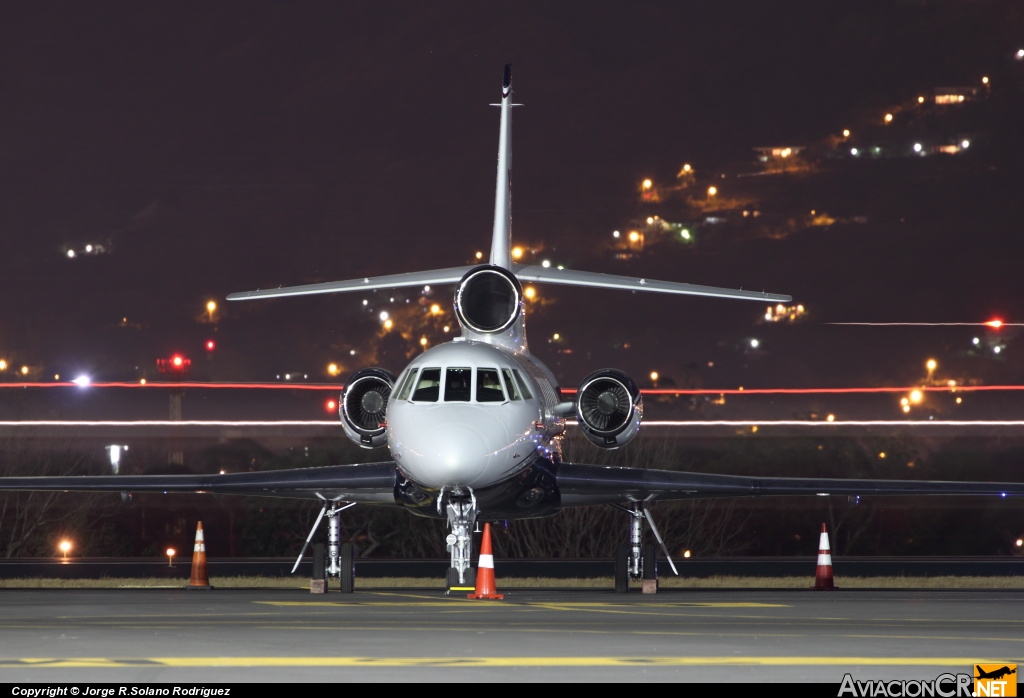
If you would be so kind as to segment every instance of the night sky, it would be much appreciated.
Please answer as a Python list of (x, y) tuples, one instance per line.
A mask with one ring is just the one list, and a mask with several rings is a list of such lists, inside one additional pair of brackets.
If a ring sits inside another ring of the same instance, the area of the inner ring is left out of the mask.
[[(541, 258), (574, 268), (791, 294), (810, 310), (804, 323), (785, 327), (760, 325), (765, 305), (736, 301), (546, 288), (527, 320), (532, 350), (570, 387), (595, 368), (615, 365), (642, 379), (652, 369), (680, 384), (715, 388), (905, 385), (919, 379), (929, 355), (957, 380), (1020, 381), (1024, 362), (1008, 328), (1001, 357), (969, 354), (979, 328), (850, 328), (825, 323), (852, 321), (965, 322), (1024, 321), (1019, 269), (1021, 257), (1022, 114), (1024, 7), (1017, 1), (768, 3), (759, 2), (269, 3), (5, 3), (0, 24), (0, 357), (44, 380), (85, 370), (98, 379), (130, 379), (153, 374), (155, 359), (179, 350), (197, 357), (195, 378), (257, 381), (295, 370), (324, 381), (327, 362), (338, 361), (346, 373), (370, 360), (398, 372), (421, 331), (434, 343), (444, 339), (437, 327), (417, 328), (410, 337), (383, 336), (375, 312), (420, 302), (414, 291), (226, 304), (227, 292), (460, 265), (490, 244), (498, 117), (502, 66), (512, 62), (516, 100), (513, 136), (513, 237)], [(911, 139), (968, 131), (977, 145), (962, 155), (855, 162), (825, 158), (812, 175), (736, 178), (753, 164), (755, 146), (822, 144), (846, 128), (868, 134), (884, 113), (942, 85), (977, 85), (991, 75), (990, 98), (962, 113), (896, 121)], [(726, 199), (739, 190), (776, 228), (704, 226), (694, 246), (653, 245), (632, 260), (614, 259), (611, 234), (653, 214), (668, 220), (692, 220), (683, 195), (642, 203), (639, 182), (672, 185), (683, 162), (693, 164), (701, 189), (716, 182)], [(798, 224), (811, 208), (840, 219), (828, 229)], [(450, 291), (435, 289), (430, 300), (450, 309)], [(221, 302), (213, 324), (203, 314), (210, 298)], [(214, 355), (200, 361), (207, 337), (218, 341)], [(105, 253), (66, 257), (98, 243)]]

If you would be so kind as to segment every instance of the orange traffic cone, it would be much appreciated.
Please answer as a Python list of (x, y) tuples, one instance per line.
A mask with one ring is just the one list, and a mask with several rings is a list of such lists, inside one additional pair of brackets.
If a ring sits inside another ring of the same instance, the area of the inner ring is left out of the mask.
[(504, 599), (503, 594), (496, 594), (496, 589), (493, 558), (490, 533), (490, 524), (485, 522), (484, 526), (479, 558), (475, 590), (473, 594), (467, 594), (467, 599)]
[(834, 586), (833, 579), (833, 574), (829, 540), (825, 523), (821, 523), (821, 527), (815, 583), (813, 590), (834, 590), (838, 588)]
[(202, 523), (200, 520), (197, 525), (191, 571), (190, 583), (187, 589), (199, 589), (208, 590), (213, 588), (209, 583), (207, 575), (207, 561)]

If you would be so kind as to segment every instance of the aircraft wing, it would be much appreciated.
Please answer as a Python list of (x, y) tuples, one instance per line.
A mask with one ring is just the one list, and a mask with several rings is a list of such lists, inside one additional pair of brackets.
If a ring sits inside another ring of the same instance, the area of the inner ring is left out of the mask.
[(516, 265), (513, 270), (521, 282), (532, 282), (626, 290), (715, 297), (789, 303), (793, 298), (788, 295), (738, 289), (730, 289), (677, 282), (665, 281), (556, 268), (538, 265), (520, 266)]
[(0, 478), (0, 491), (137, 492), (175, 493), (188, 492), (222, 494), (256, 495), (316, 499), (320, 495), (329, 500), (395, 505), (394, 494), (397, 476), (395, 462), (388, 462), (224, 474), (177, 475), (32, 476)]
[(563, 507), (665, 500), (749, 496), (806, 495), (977, 495), (997, 497), (1024, 495), (1024, 483), (1000, 483), (914, 480), (846, 479), (771, 477), (754, 477), (564, 463), (559, 465), (555, 475)]
[(358, 279), (265, 289), (232, 293), (227, 296), (227, 300), (243, 300), (357, 291), (384, 289), (412, 286), (435, 285), (458, 283), (466, 273), (475, 267), (470, 265), (450, 268), (362, 278)]

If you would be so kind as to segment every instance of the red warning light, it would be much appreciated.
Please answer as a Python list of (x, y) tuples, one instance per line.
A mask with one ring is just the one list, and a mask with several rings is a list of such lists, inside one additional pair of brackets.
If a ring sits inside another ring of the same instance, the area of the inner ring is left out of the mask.
[(993, 328), (998, 329), (1004, 324), (1000, 319), (995, 319), (984, 323), (988, 326)]
[(179, 355), (174, 355), (171, 360), (174, 367), (181, 367), (184, 362), (184, 358)]
[(189, 372), (191, 360), (179, 354), (174, 354), (168, 359), (157, 359), (157, 370), (162, 374), (171, 376), (177, 378), (182, 378)]
[(326, 410), (329, 412), (333, 412), (337, 409), (338, 405), (336, 401), (332, 399), (328, 399), (325, 404)]
[(216, 346), (215, 342), (211, 339), (212, 340), (207, 340), (205, 343), (205, 348), (208, 352), (212, 352), (216, 347)]

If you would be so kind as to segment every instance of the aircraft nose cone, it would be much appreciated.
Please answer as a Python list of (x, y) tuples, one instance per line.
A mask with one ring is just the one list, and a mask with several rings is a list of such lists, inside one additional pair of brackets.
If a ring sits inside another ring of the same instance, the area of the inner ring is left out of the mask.
[(498, 420), (477, 414), (470, 419), (456, 418), (446, 412), (422, 415), (411, 424), (402, 441), (401, 466), (415, 481), (427, 487), (458, 486), (479, 487), (490, 483), (489, 465), (495, 460), (500, 460), (502, 447), (507, 444), (506, 430)]

